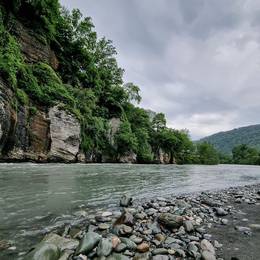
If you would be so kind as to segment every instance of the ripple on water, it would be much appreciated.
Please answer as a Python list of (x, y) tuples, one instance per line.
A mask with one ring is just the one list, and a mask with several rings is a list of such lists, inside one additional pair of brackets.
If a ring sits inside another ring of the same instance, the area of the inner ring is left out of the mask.
[(27, 163), (17, 164), (13, 163), (9, 164), (3, 163), (0, 167), (0, 219), (5, 220), (0, 222), (0, 239), (10, 239), (15, 238), (15, 244), (19, 250), (25, 250), (45, 233), (68, 223), (80, 221), (72, 214), (80, 209), (84, 209), (90, 215), (96, 210), (104, 208), (116, 208), (119, 199), (123, 193), (128, 193), (138, 199), (144, 199), (157, 196), (164, 197), (176, 194), (214, 189), (219, 189), (233, 186), (260, 182), (260, 167), (252, 166), (223, 165), (213, 166), (202, 166), (148, 165), (98, 164), (94, 165), (78, 164), (39, 164)]

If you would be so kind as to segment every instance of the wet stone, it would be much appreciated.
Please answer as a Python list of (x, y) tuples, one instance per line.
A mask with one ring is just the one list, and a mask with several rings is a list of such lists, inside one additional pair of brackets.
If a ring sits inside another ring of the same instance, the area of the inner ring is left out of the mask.
[(169, 228), (179, 228), (183, 223), (183, 217), (178, 215), (174, 215), (170, 213), (163, 213), (159, 215), (158, 220), (159, 222)]
[(168, 250), (165, 248), (157, 248), (153, 250), (152, 253), (154, 255), (163, 255), (168, 254)]
[(110, 227), (110, 225), (105, 223), (102, 223), (98, 225), (98, 229), (101, 230), (108, 230)]
[(145, 252), (149, 251), (150, 247), (148, 243), (142, 242), (144, 243), (139, 244), (137, 247), (137, 251), (141, 253), (145, 253)]
[(147, 252), (149, 253), (139, 253), (135, 254), (135, 255), (133, 259), (134, 260), (150, 260), (151, 258), (151, 253)]
[(120, 200), (120, 206), (125, 207), (131, 206), (132, 204), (133, 198), (132, 198), (128, 195), (123, 195)]
[(155, 255), (157, 256), (153, 256), (152, 260), (169, 260), (169, 257), (166, 255)]
[(97, 255), (100, 256), (107, 256), (111, 254), (112, 250), (112, 243), (110, 239), (106, 239), (105, 238), (101, 239), (98, 245), (97, 250)]
[(77, 255), (83, 253), (87, 254), (91, 252), (91, 251), (99, 242), (101, 238), (101, 236), (95, 232), (89, 231), (90, 232), (86, 233), (80, 242), (80, 243), (76, 251), (76, 253)]
[(228, 212), (224, 210), (224, 209), (220, 207), (221, 208), (216, 208), (216, 212), (217, 216), (224, 216), (228, 215)]
[(127, 249), (127, 245), (123, 243), (120, 243), (120, 245), (119, 243), (115, 249), (116, 252), (120, 253), (126, 250)]
[(191, 221), (184, 221), (183, 224), (184, 227), (187, 232), (190, 232), (194, 230), (193, 222)]

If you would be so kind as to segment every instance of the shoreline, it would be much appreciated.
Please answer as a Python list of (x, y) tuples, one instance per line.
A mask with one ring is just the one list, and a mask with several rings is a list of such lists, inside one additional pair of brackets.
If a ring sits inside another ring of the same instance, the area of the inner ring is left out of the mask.
[(222, 259), (239, 259), (243, 260), (260, 258), (260, 248), (256, 245), (260, 239), (260, 184), (249, 185), (232, 187), (218, 190), (189, 193), (182, 194), (165, 198), (156, 198), (144, 200), (137, 200), (131, 203), (132, 199), (126, 196), (121, 199), (121, 213), (116, 211), (106, 211), (100, 212), (90, 218), (86, 217), (84, 221), (77, 226), (67, 226), (62, 230), (47, 235), (42, 242), (35, 246), (34, 250), (28, 254), (21, 252), (17, 258), (8, 257), (5, 259), (35, 259), (34, 255), (51, 253), (52, 257), (46, 259), (56, 260), (74, 259), (78, 260), (95, 259), (126, 259), (151, 259), (155, 260), (180, 259), (203, 259), (207, 260)]

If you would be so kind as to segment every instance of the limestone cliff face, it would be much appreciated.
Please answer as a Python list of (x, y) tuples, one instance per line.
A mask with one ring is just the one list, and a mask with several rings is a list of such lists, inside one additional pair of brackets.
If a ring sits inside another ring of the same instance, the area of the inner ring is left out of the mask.
[[(0, 76), (0, 160), (15, 161), (30, 161), (45, 162), (50, 161), (71, 162), (75, 162), (79, 153), (80, 139), (80, 125), (77, 119), (71, 114), (57, 106), (50, 108), (44, 107), (40, 107), (31, 101), (31, 105), (37, 106), (37, 111), (32, 113), (28, 107), (20, 104), (14, 106), (14, 87), (9, 85)], [(54, 53), (49, 46), (32, 31), (17, 21), (15, 25), (12, 29), (18, 40), (25, 60), (29, 63), (44, 62), (57, 69), (58, 65), (58, 61)]]
[(164, 151), (160, 148), (155, 156), (155, 162), (159, 164), (169, 164), (171, 159), (169, 154)]
[(42, 62), (49, 64), (53, 69), (57, 69), (59, 64), (54, 52), (51, 49), (49, 45), (45, 43), (44, 39), (41, 39), (39, 35), (38, 35), (32, 30), (28, 28), (23, 26), (19, 21), (15, 21), (15, 25), (12, 29), (13, 32), (16, 36), (20, 44), (21, 48), (21, 50), (24, 55), (25, 60), (29, 63)]
[(3, 102), (1, 102), (0, 109), (0, 159), (12, 161), (30, 161), (45, 162), (49, 161), (70, 162), (76, 162), (78, 153), (79, 153), (80, 139), (80, 125), (77, 119), (72, 115), (56, 106), (46, 112), (39, 109), (35, 115), (31, 115), (26, 107), (19, 107), (17, 113), (12, 109), (3, 108)]
[(80, 140), (80, 124), (74, 116), (63, 110), (58, 106), (54, 106), (56, 107), (51, 108), (48, 114), (50, 121), (50, 136), (51, 144), (48, 158), (53, 161), (69, 161), (67, 162), (75, 161), (79, 152)]

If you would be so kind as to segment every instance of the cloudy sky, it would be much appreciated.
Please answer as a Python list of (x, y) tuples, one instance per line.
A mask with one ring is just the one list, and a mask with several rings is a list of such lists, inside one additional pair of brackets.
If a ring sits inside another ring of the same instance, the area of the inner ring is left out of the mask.
[(141, 106), (166, 114), (169, 125), (175, 128), (186, 128), (190, 130), (191, 137), (195, 139), (220, 131), (227, 130), (241, 126), (260, 123), (260, 16), (260, 1), (249, 0), (124, 0), (61, 0), (62, 4), (69, 8), (79, 8), (85, 16), (91, 16), (99, 36), (105, 36), (113, 41), (118, 51), (118, 59), (120, 66), (125, 69), (125, 81), (134, 83), (140, 86), (143, 99)]

